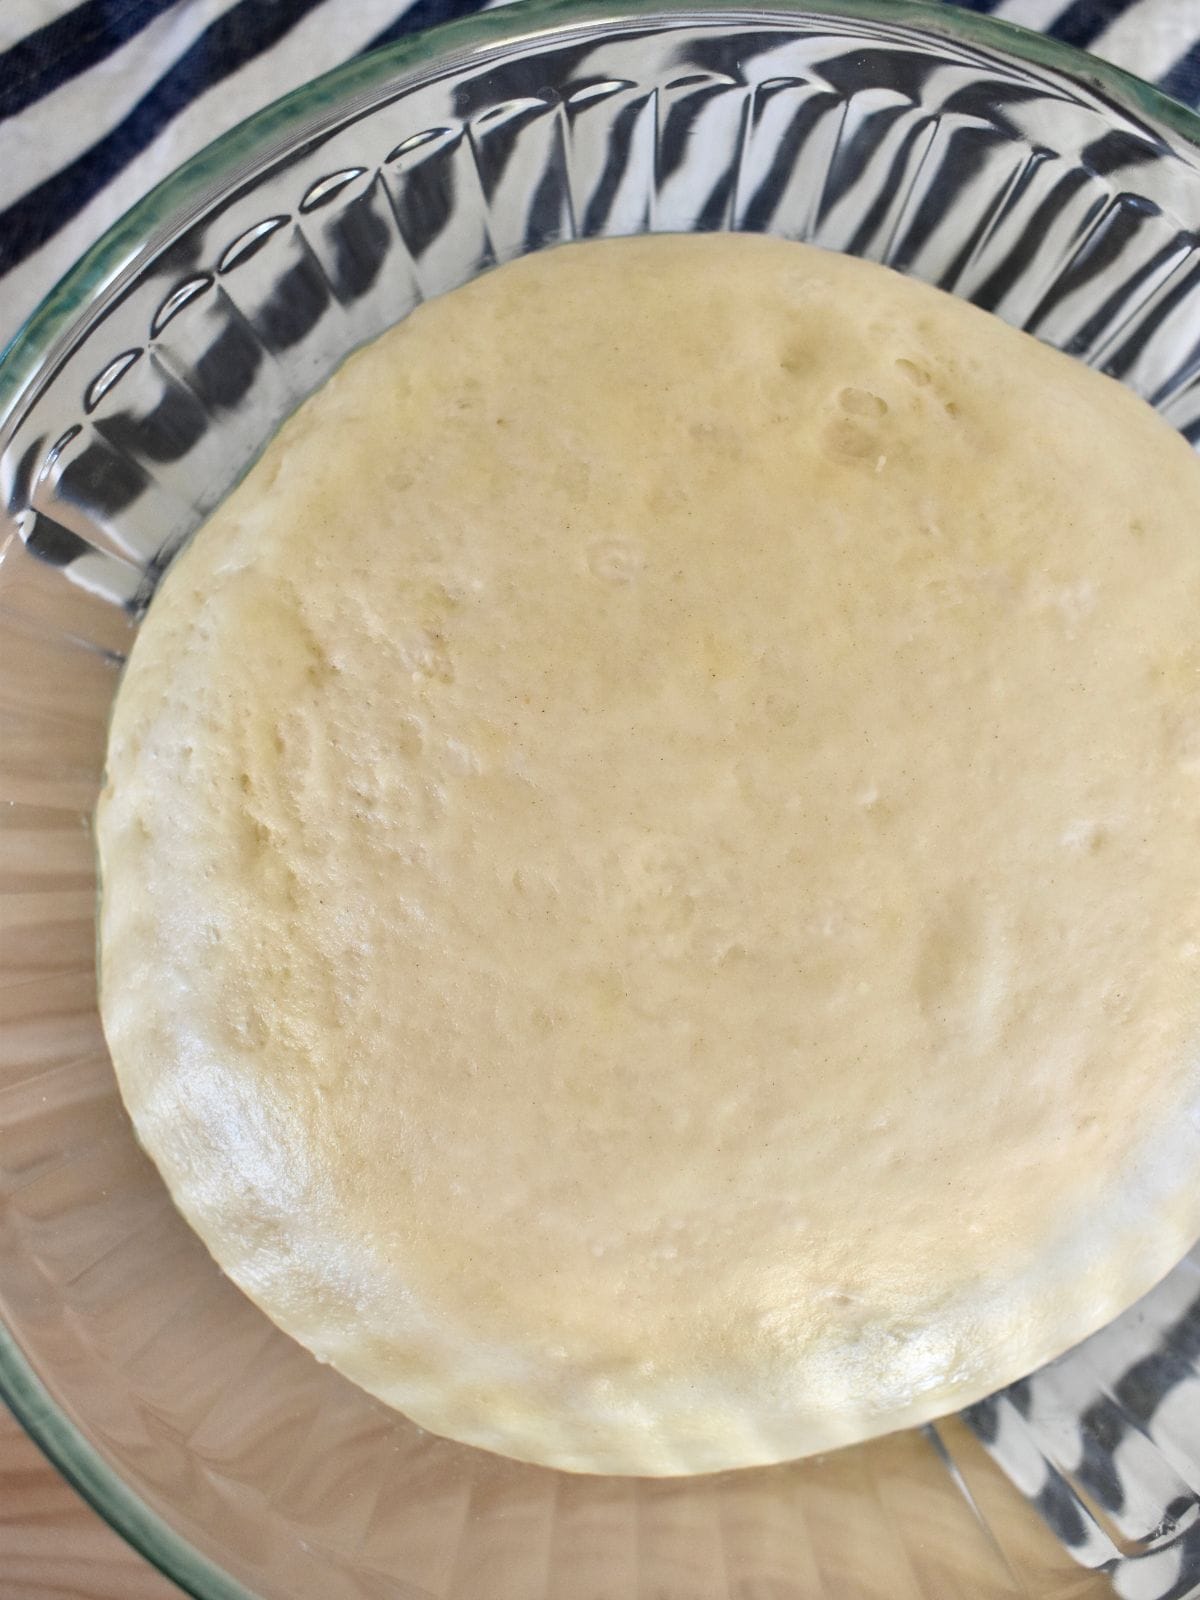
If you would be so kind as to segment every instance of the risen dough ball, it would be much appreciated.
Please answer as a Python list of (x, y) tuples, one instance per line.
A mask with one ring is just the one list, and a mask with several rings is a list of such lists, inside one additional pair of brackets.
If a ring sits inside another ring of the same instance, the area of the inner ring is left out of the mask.
[(659, 1475), (771, 1462), (919, 1421), (978, 1397), (1069, 1346), (1149, 1287), (1200, 1234), (1200, 1077), (1196, 1057), (1200, 886), (1200, 470), (1182, 439), (1121, 388), (970, 307), (871, 265), (764, 238), (706, 236), (575, 245), (508, 266), (423, 309), (350, 362), (289, 424), (169, 573), (139, 636), (116, 706), (101, 812), (103, 1015), (129, 1113), (179, 1205), (225, 1269), (283, 1328), (350, 1377), (438, 1433), (566, 1469)]

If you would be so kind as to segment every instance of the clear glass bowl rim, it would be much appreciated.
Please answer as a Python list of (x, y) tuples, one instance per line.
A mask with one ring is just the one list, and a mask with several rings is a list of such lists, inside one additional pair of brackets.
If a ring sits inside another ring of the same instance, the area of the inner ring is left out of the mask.
[[(1200, 116), (1135, 75), (1041, 33), (935, 0), (772, 0), (766, 5), (740, 5), (711, 0), (572, 0), (519, 0), (514, 4), (440, 25), (341, 64), (265, 107), (198, 151), (132, 207), (79, 258), (0, 352), (0, 450), (29, 401), (54, 372), (82, 323), (113, 297), (219, 194), (252, 178), (298, 140), (326, 131), (414, 81), (510, 51), (524, 42), (617, 26), (649, 32), (684, 21), (756, 25), (824, 17), (871, 22), (986, 48), (1108, 94), (1123, 110), (1200, 151)], [(65, 1478), (126, 1541), (196, 1600), (259, 1600), (187, 1542), (131, 1490), (50, 1396), (4, 1323), (0, 1320), (0, 1398)]]

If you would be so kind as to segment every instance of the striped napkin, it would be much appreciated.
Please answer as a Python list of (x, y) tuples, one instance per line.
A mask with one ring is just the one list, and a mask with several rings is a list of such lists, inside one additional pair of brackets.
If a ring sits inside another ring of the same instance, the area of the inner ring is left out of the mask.
[[(492, 0), (277, 0), (0, 0), (0, 346), (7, 340), (62, 273), (124, 210), (198, 148), (276, 97), (354, 55), (447, 19), (479, 10)], [(959, 0), (965, 7), (1046, 31), (1157, 82), (1177, 98), (1200, 106), (1200, 0)]]

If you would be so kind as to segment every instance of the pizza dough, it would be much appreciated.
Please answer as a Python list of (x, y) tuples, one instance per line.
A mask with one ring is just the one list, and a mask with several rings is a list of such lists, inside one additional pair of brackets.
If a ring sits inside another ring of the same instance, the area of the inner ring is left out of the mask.
[(424, 308), (345, 366), (290, 422), (170, 571), (138, 637), (115, 708), (100, 814), (102, 1014), (131, 1119), (183, 1212), (232, 1278), (302, 1344), (428, 1429), (521, 1458), (583, 1472), (691, 1473), (787, 1458), (920, 1421), (984, 1395), (1085, 1336), (1154, 1283), (1200, 1234), (1200, 469), (1183, 440), (1123, 389), (975, 309), (875, 266), (764, 238), (690, 236), (575, 245), (509, 265)]

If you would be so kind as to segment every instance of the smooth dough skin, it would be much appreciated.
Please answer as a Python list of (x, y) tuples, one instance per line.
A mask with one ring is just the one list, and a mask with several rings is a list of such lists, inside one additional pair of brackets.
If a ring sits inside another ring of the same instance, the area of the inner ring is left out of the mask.
[(1069, 1346), (1150, 1287), (1200, 1235), (1200, 468), (1179, 436), (1120, 387), (973, 308), (872, 265), (761, 237), (683, 237), (571, 245), (503, 268), (417, 313), (351, 361), (295, 416), (170, 571), (140, 633), (116, 704), (101, 808), (103, 1017), (129, 1113), (179, 1205), (229, 1275), (302, 1344), (430, 1430), (510, 1455), (581, 1472), (692, 1473), (793, 1457), (920, 1421), (977, 1398)]

